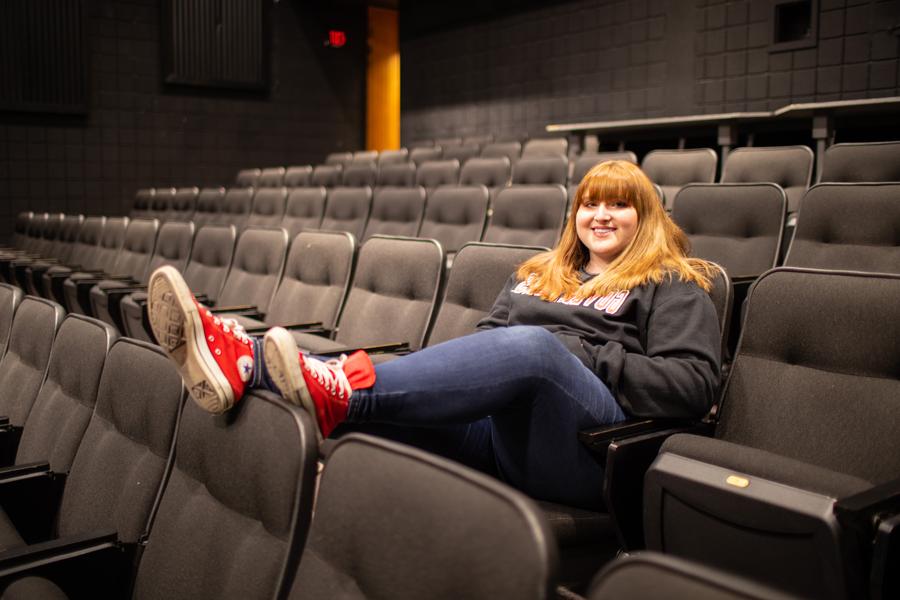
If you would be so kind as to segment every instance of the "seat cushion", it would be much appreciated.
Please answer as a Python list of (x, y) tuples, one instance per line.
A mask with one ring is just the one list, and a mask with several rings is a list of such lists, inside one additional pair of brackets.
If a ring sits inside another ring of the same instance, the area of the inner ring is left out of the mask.
[(873, 484), (862, 479), (813, 465), (766, 451), (721, 440), (686, 434), (678, 434), (668, 438), (661, 448), (660, 453), (667, 452), (724, 468), (831, 497), (840, 498), (852, 495), (871, 488)]
[(15, 526), (1, 507), (0, 509), (0, 550), (6, 550), (26, 545), (24, 540), (20, 535)]
[(39, 598), (43, 600), (67, 600), (68, 596), (58, 586), (48, 579), (31, 576), (29, 577), (24, 577), (13, 582), (3, 591), (2, 598), (15, 600), (22, 599), (32, 599)]

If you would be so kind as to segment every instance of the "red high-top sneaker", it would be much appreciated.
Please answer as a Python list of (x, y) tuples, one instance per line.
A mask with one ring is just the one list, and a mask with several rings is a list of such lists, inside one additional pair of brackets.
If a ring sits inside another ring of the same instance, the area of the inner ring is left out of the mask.
[(375, 381), (375, 369), (370, 359), (364, 351), (358, 351), (353, 354), (324, 362), (300, 353), (290, 333), (281, 327), (269, 329), (265, 336), (263, 349), (266, 367), (273, 382), (285, 398), (304, 407), (310, 414), (315, 416), (318, 427), (319, 441), (326, 437), (346, 418), (349, 400), (353, 390), (372, 386)]
[(213, 413), (223, 413), (242, 397), (247, 382), (252, 378), (254, 366), (253, 343), (234, 319), (221, 319), (197, 302), (178, 271), (170, 266), (162, 266), (151, 275), (148, 288), (148, 318), (158, 343), (176, 365), (192, 398), (204, 409)]

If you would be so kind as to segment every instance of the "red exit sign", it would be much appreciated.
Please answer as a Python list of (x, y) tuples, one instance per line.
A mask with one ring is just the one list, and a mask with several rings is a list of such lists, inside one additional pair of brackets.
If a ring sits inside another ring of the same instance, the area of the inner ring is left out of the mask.
[(328, 40), (325, 45), (337, 48), (343, 47), (346, 43), (347, 40), (345, 32), (340, 30), (330, 30), (328, 33)]

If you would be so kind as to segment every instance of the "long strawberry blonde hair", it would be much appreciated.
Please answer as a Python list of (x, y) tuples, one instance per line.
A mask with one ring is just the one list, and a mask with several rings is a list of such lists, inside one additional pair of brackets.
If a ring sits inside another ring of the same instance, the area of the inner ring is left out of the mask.
[[(687, 256), (690, 249), (687, 237), (666, 213), (652, 183), (637, 165), (621, 160), (610, 160), (596, 165), (584, 176), (577, 189), (560, 242), (555, 249), (537, 255), (523, 263), (516, 273), (521, 281), (529, 280), (529, 291), (547, 301), (555, 301), (561, 297), (580, 299), (626, 290), (652, 282), (657, 284), (676, 277), (682, 281), (693, 282), (706, 291), (710, 291), (713, 271), (709, 262)], [(576, 213), (588, 199), (600, 202), (613, 200), (624, 201), (636, 209), (638, 220), (635, 236), (603, 273), (582, 283), (579, 271), (588, 263), (589, 251), (579, 239), (576, 230)]]

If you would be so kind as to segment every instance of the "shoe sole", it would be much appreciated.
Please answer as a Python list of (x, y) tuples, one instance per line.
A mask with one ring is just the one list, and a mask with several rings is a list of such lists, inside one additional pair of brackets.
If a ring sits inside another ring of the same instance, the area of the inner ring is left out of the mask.
[(176, 270), (170, 267), (162, 267), (153, 274), (149, 283), (148, 298), (148, 317), (156, 340), (163, 350), (174, 362), (193, 400), (204, 409), (212, 413), (221, 413), (229, 409), (234, 403), (233, 392), (227, 380), (221, 373), (209, 368), (215, 361), (207, 346), (201, 318), (191, 293)]
[(290, 333), (282, 328), (273, 328), (268, 331), (264, 338), (264, 352), (266, 368), (270, 377), (282, 396), (290, 401), (303, 407), (310, 415), (316, 426), (317, 439), (321, 444), (323, 437), (318, 422), (316, 408), (306, 383), (299, 362), (298, 349)]

